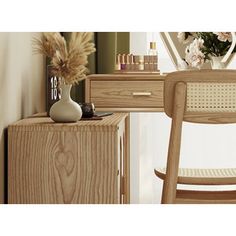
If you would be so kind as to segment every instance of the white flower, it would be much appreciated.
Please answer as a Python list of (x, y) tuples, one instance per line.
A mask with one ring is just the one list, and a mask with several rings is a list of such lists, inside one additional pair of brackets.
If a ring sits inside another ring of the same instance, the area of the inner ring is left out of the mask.
[(219, 37), (217, 37), (219, 41), (226, 42), (228, 40), (230, 42), (232, 42), (232, 34), (229, 32), (212, 32), (218, 36)]
[(200, 39), (194, 39), (194, 40), (186, 49), (186, 54), (185, 59), (188, 64), (192, 67), (200, 68), (204, 63), (205, 59), (205, 55), (204, 54), (201, 50), (202, 46), (203, 48), (203, 43), (204, 43), (203, 39), (199, 38)]
[(197, 38), (199, 39), (194, 39), (194, 40), (191, 46), (193, 48), (191, 49), (196, 49), (201, 50), (199, 49), (203, 48), (204, 40), (201, 38)]
[(187, 56), (185, 58), (186, 60), (189, 65), (189, 66), (199, 68), (199, 70), (204, 63), (205, 59), (205, 55), (200, 51), (194, 51), (196, 52), (191, 52), (185, 55)]

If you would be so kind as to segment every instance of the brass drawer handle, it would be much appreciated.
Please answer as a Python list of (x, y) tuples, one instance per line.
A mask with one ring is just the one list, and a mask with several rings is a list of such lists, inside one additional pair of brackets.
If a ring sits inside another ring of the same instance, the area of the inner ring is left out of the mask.
[(153, 94), (150, 92), (133, 92), (132, 95), (135, 96), (150, 96)]

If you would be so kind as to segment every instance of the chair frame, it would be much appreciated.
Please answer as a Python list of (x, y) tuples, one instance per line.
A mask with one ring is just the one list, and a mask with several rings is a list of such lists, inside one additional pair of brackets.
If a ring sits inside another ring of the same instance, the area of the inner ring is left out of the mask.
[(236, 71), (232, 70), (219, 70), (215, 71), (211, 70), (203, 70), (199, 71), (192, 71), (174, 72), (168, 75), (165, 81), (164, 94), (164, 107), (167, 115), (172, 118), (171, 130), (168, 151), (166, 172), (163, 185), (162, 198), (162, 204), (179, 203), (236, 203), (236, 191), (209, 191), (177, 190), (181, 141), (182, 125), (183, 121), (202, 123), (218, 124), (229, 123), (236, 123), (236, 112), (215, 112), (211, 113), (199, 112), (187, 112), (186, 109), (187, 83), (192, 82), (205, 82), (216, 83), (223, 82), (236, 83)]

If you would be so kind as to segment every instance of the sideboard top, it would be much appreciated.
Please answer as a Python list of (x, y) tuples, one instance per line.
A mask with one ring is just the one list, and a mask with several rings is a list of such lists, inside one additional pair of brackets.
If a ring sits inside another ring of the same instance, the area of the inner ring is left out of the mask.
[(45, 115), (37, 115), (27, 118), (21, 120), (16, 122), (11, 125), (9, 125), (8, 130), (10, 132), (14, 130), (15, 131), (91, 131), (89, 130), (98, 131), (110, 131), (117, 130), (120, 123), (121, 122), (128, 116), (128, 113), (115, 113), (111, 115), (103, 117), (103, 119), (101, 120), (81, 120), (77, 122), (71, 123), (56, 123), (52, 121), (50, 117), (46, 117)]
[(164, 79), (166, 76), (166, 74), (159, 75), (161, 74), (157, 73), (114, 73), (112, 74), (92, 74), (87, 77), (89, 79), (109, 80), (131, 80), (129, 79), (138, 80), (164, 80)]

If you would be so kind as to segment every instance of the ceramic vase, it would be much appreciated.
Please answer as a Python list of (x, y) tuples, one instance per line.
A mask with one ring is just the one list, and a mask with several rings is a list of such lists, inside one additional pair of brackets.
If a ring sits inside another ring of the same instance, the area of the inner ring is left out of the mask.
[(49, 114), (52, 120), (56, 122), (76, 122), (81, 119), (82, 115), (82, 111), (80, 105), (71, 99), (70, 93), (72, 85), (62, 84), (61, 87), (61, 98), (58, 102), (54, 103), (50, 110), (50, 112)]
[(216, 57), (212, 56), (211, 59), (211, 65), (212, 69), (223, 69), (227, 66), (224, 65), (226, 64), (222, 62), (222, 60), (224, 56), (220, 56)]

